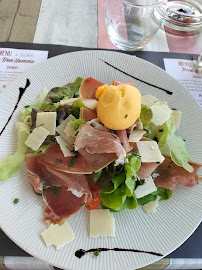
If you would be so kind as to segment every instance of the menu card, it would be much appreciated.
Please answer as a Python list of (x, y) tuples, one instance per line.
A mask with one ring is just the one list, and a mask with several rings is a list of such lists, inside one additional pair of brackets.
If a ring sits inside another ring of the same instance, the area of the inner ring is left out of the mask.
[(13, 49), (7, 48), (0, 48), (0, 93), (4, 90), (5, 90), (8, 83), (14, 79), (29, 68), (47, 59), (48, 55), (48, 51), (32, 50)]
[(165, 71), (181, 83), (193, 96), (200, 106), (202, 109), (202, 75), (196, 71), (196, 65), (197, 61), (192, 60), (178, 59), (164, 59)]

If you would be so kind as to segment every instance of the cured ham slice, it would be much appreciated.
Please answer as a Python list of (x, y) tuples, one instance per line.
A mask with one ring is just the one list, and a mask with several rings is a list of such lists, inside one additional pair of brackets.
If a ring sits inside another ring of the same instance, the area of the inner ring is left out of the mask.
[(43, 221), (50, 223), (56, 223), (58, 224), (63, 222), (68, 218), (77, 212), (82, 208), (86, 201), (87, 195), (84, 195), (80, 198), (73, 195), (71, 191), (67, 191), (67, 187), (55, 187), (54, 190), (51, 187), (44, 190), (43, 191), (43, 198), (46, 204), (46, 207), (44, 211), (44, 216)]
[[(99, 170), (105, 167), (116, 159), (117, 157), (116, 153), (112, 153), (92, 154), (88, 153), (85, 149), (79, 149), (79, 150), (76, 157), (65, 157), (60, 149), (59, 145), (56, 143), (52, 143), (49, 147), (44, 153), (40, 154), (39, 158), (39, 162), (53, 169), (69, 173), (78, 174), (90, 174)], [(76, 158), (75, 159), (71, 166), (67, 166), (72, 159), (72, 158)], [(57, 166), (56, 164), (56, 159), (60, 160), (61, 158), (62, 162), (58, 162)]]
[(139, 117), (134, 123), (134, 124), (127, 129), (127, 132), (131, 132), (139, 123), (140, 122)]
[(90, 77), (86, 79), (82, 82), (82, 83), (80, 87), (79, 93), (80, 91), (80, 97), (81, 95), (82, 99), (97, 99), (96, 96), (96, 92), (99, 87), (103, 85), (104, 84), (100, 82)]
[(83, 107), (81, 107), (80, 110), (80, 118), (84, 120), (86, 122), (91, 121), (93, 119), (97, 118), (97, 116), (96, 112), (90, 109)]
[(113, 80), (112, 85), (116, 85), (115, 86), (123, 84), (128, 84), (133, 86), (134, 85), (134, 81), (131, 81), (127, 82), (127, 83), (116, 80)]
[(101, 131), (94, 128), (86, 124), (80, 126), (79, 132), (74, 143), (76, 151), (82, 148), (84, 148), (87, 152), (91, 154), (100, 153), (115, 153), (118, 157), (122, 155), (125, 155), (125, 151), (123, 148), (119, 139), (116, 135), (109, 132)]
[(35, 156), (31, 155), (27, 155), (27, 168), (30, 181), (36, 193), (41, 193), (42, 190), (44, 185), (47, 187), (56, 186), (61, 187), (59, 186), (64, 186), (69, 190), (75, 195), (80, 198), (83, 194), (90, 194), (90, 191), (87, 180), (85, 176), (86, 175), (78, 174), (71, 174), (58, 171), (57, 171), (42, 164), (38, 162), (39, 158), (40, 158), (40, 154)]
[[(66, 184), (67, 185), (62, 185), (68, 187), (68, 191), (71, 191), (75, 196), (80, 197), (84, 194), (91, 194), (88, 184), (87, 180), (84, 174), (73, 174), (67, 173), (52, 169), (53, 168), (47, 167), (47, 170), (55, 176), (55, 178), (58, 178)], [(59, 186), (57, 185), (55, 184), (55, 186)]]
[(107, 131), (108, 133), (109, 129), (104, 126), (100, 121), (99, 118), (94, 118), (96, 119), (93, 119), (89, 122), (88, 123), (89, 125), (101, 131)]
[(165, 159), (163, 163), (159, 165), (157, 169), (156, 168), (155, 173), (158, 173), (159, 175), (155, 180), (155, 182), (156, 186), (168, 189), (175, 190), (177, 185), (178, 184), (187, 187), (195, 186), (198, 183), (199, 179), (198, 175), (196, 174), (197, 170), (201, 167), (201, 165), (189, 162), (193, 166), (194, 170), (191, 174), (183, 168), (178, 166), (173, 162), (172, 161), (170, 157), (166, 156), (165, 155)]
[(155, 162), (150, 162), (148, 163), (141, 163), (141, 166), (137, 173), (137, 176), (141, 179), (145, 179), (149, 178), (154, 171), (154, 170), (160, 165)]
[(134, 148), (132, 147), (131, 147), (130, 143), (129, 143), (126, 130), (118, 130), (117, 133), (117, 135), (122, 145), (126, 152), (128, 152), (132, 150)]

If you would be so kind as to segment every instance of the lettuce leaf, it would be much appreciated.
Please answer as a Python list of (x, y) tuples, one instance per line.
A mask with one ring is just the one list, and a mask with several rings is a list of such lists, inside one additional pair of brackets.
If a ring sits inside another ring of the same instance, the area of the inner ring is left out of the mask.
[(187, 151), (186, 150), (185, 143), (181, 137), (176, 135), (175, 134), (176, 129), (173, 117), (172, 115), (171, 117), (168, 121), (167, 120), (170, 131), (170, 132), (167, 137), (167, 141), (166, 142), (168, 146), (170, 149), (170, 154), (171, 158), (175, 164), (181, 167), (182, 167), (189, 172), (193, 172), (194, 169), (193, 168), (188, 162), (190, 161), (190, 157)]
[(103, 170), (101, 170), (97, 172), (92, 174), (93, 179), (95, 182), (96, 183), (100, 178), (103, 172)]
[(131, 178), (139, 169), (141, 165), (141, 162), (139, 158), (135, 156), (131, 155), (132, 156), (128, 156), (128, 158), (129, 162), (124, 164), (125, 169), (126, 173), (126, 179)]
[(25, 124), (21, 122), (16, 122), (16, 126), (18, 129), (18, 144), (17, 151), (12, 155), (3, 159), (0, 163), (0, 179), (6, 181), (4, 180), (8, 180), (13, 174), (15, 174), (20, 171), (21, 167), (22, 164), (25, 159), (28, 149), (29, 148), (25, 145), (25, 141), (26, 141), (29, 134), (29, 127)]
[(138, 205), (143, 205), (151, 201), (154, 201), (158, 195), (161, 197), (160, 201), (169, 199), (170, 198), (172, 194), (172, 190), (166, 189), (164, 189), (159, 187), (158, 186), (157, 191), (156, 191), (143, 197), (138, 199), (137, 201)]
[(143, 124), (143, 127), (146, 128), (147, 128), (150, 123), (152, 119), (153, 114), (151, 109), (146, 105), (141, 105), (141, 109), (140, 118)]
[(170, 125), (170, 120), (168, 120), (161, 126), (157, 126), (152, 123), (149, 124), (148, 128), (150, 132), (148, 136), (147, 134), (147, 137), (153, 140), (157, 140), (158, 142), (158, 146), (161, 151), (165, 146), (167, 141), (168, 134), (171, 132)]
[(121, 210), (128, 209), (134, 209), (136, 208), (138, 204), (137, 205), (137, 200), (135, 196), (134, 195), (130, 197), (127, 197), (125, 201), (121, 207), (114, 208), (113, 211), (116, 212), (123, 211)]
[(56, 87), (51, 90), (48, 95), (48, 96), (52, 101), (53, 102), (59, 102), (61, 100), (65, 97), (73, 98), (74, 97), (78, 96), (79, 89), (83, 80), (83, 78), (79, 77), (72, 83), (69, 83), (61, 87)]
[(71, 112), (75, 118), (76, 117), (78, 119), (80, 115), (80, 108), (82, 107), (86, 107), (84, 103), (79, 100), (74, 102), (73, 101), (72, 107), (72, 111)]
[(42, 92), (40, 94), (38, 98), (30, 105), (26, 108), (22, 110), (21, 115), (24, 120), (26, 117), (31, 115), (32, 108), (40, 109), (46, 98), (48, 94), (48, 91), (45, 87)]
[(118, 174), (112, 177), (111, 178), (113, 185), (113, 186), (106, 189), (101, 189), (99, 192), (102, 201), (102, 205), (114, 211), (121, 211), (127, 208), (132, 209), (136, 208), (137, 206), (137, 201), (133, 193), (135, 188), (136, 183), (134, 175), (139, 170), (141, 163), (141, 162), (137, 157), (130, 155), (132, 156), (128, 156), (129, 162), (124, 165), (125, 170), (122, 171)]
[(52, 103), (44, 102), (41, 107), (40, 109), (42, 110), (49, 111), (55, 111), (60, 105), (60, 103), (59, 102), (55, 103)]
[(170, 150), (170, 154), (171, 158), (175, 164), (179, 166), (184, 168), (186, 170), (191, 173), (194, 169), (193, 168), (188, 162), (190, 161), (190, 157), (185, 147), (185, 143), (182, 139), (181, 137), (177, 136), (173, 133), (172, 133), (168, 136), (167, 141), (167, 145), (169, 146)]
[(131, 192), (130, 191), (126, 185), (125, 183), (118, 188), (112, 192), (108, 194), (107, 192), (103, 192), (103, 189), (100, 190), (99, 193), (100, 196), (102, 201), (102, 204), (109, 208), (114, 209), (123, 205), (125, 201), (127, 196), (130, 196)]
[(176, 135), (175, 134), (176, 128), (174, 122), (173, 116), (171, 115), (170, 119), (167, 121), (161, 126), (157, 126), (152, 123), (149, 124), (148, 128), (150, 132), (147, 136), (151, 139), (156, 140), (158, 140), (158, 145), (160, 150), (162, 150), (166, 145), (169, 147), (170, 151), (170, 155), (173, 162), (177, 165), (181, 167), (182, 167), (189, 172), (193, 172), (193, 168), (188, 162), (190, 161), (190, 157), (187, 151), (186, 152), (185, 144), (181, 137)]
[(105, 194), (110, 194), (116, 190), (126, 179), (125, 172), (123, 171), (110, 179), (112, 180), (112, 181), (114, 185), (113, 186), (106, 189), (101, 189), (101, 192)]
[(34, 153), (34, 155), (38, 154), (39, 152), (43, 152), (51, 145), (49, 144), (43, 143)]
[(130, 190), (131, 191), (131, 195), (132, 197), (133, 193), (135, 186), (135, 181), (134, 176), (139, 169), (141, 165), (141, 160), (136, 157), (132, 155), (128, 157), (129, 161), (130, 162), (126, 163), (125, 164), (126, 179), (125, 183)]
[(74, 122), (73, 120), (72, 127), (75, 132), (79, 127), (81, 124), (85, 124), (86, 122), (82, 119), (76, 119)]

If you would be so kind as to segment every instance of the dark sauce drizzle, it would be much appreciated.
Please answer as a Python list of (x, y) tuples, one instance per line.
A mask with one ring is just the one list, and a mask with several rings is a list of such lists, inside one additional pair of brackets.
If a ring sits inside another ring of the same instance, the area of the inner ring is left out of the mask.
[(144, 251), (140, 250), (132, 249), (114, 248), (113, 249), (103, 248), (98, 248), (96, 249), (92, 249), (86, 250), (80, 249), (75, 252), (75, 256), (80, 259), (82, 257), (87, 253), (90, 253), (98, 251), (100, 252), (103, 251), (120, 251), (129, 252), (140, 253), (144, 253), (153, 255), (158, 256), (164, 256), (160, 253), (152, 252), (148, 251)]
[(29, 86), (30, 85), (30, 81), (28, 78), (26, 81), (26, 84), (24, 88), (20, 87), (19, 90), (19, 95), (15, 106), (11, 114), (8, 119), (8, 120), (3, 128), (0, 133), (0, 137), (4, 131), (6, 127), (10, 121), (14, 113), (17, 108), (20, 101), (25, 91)]
[(170, 91), (155, 85), (149, 83), (133, 76), (123, 71), (107, 62), (101, 59), (98, 60), (100, 60), (104, 62), (104, 63), (117, 70), (128, 76), (129, 76), (134, 79), (139, 81), (148, 85), (156, 88), (165, 92), (170, 95), (171, 95), (174, 93)]

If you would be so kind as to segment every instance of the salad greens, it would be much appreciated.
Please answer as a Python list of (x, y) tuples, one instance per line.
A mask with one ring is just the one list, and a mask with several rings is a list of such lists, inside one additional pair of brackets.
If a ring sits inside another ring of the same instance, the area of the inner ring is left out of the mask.
[(186, 150), (185, 146), (185, 142), (183, 141), (181, 137), (175, 135), (175, 134), (171, 132), (168, 136), (167, 143), (170, 149), (170, 154), (171, 158), (176, 164), (177, 165), (184, 168), (186, 170), (191, 173), (194, 169), (193, 168), (188, 162), (190, 161), (190, 157)]
[(82, 119), (77, 119), (72, 123), (72, 127), (74, 131), (78, 130), (78, 129), (81, 124), (85, 124), (86, 122)]
[(31, 115), (32, 109), (33, 108), (37, 109), (41, 109), (42, 104), (44, 103), (46, 98), (47, 98), (48, 92), (48, 91), (45, 87), (44, 89), (40, 94), (38, 98), (30, 105), (24, 109), (22, 110), (21, 115), (23, 119), (26, 119), (26, 117)]
[(34, 155), (38, 154), (40, 152), (44, 152), (50, 145), (51, 144), (43, 143), (34, 153)]
[(164, 150), (163, 149), (166, 145), (168, 146), (170, 150), (170, 154), (171, 158), (177, 165), (182, 167), (189, 172), (193, 172), (193, 168), (188, 162), (190, 161), (190, 157), (186, 150), (185, 146), (185, 142), (183, 140), (180, 136), (175, 135), (176, 128), (174, 122), (173, 116), (171, 114), (171, 117), (161, 126), (157, 126), (152, 123), (149, 124), (148, 128), (151, 132), (146, 136), (149, 138), (153, 140), (158, 140), (158, 145), (160, 150)]
[(170, 198), (172, 194), (172, 190), (162, 188), (158, 187), (156, 191), (147, 195), (143, 197), (138, 199), (137, 201), (138, 205), (143, 205), (151, 201), (154, 201), (158, 195), (161, 197), (160, 201), (169, 199)]
[(40, 109), (44, 111), (55, 111), (60, 105), (60, 103), (59, 102), (55, 103), (52, 103), (44, 102), (41, 107)]
[(151, 121), (153, 114), (151, 109), (146, 105), (141, 105), (141, 111), (140, 118), (144, 128), (147, 128)]
[(21, 167), (22, 164), (25, 159), (28, 149), (28, 148), (25, 144), (25, 142), (29, 134), (29, 127), (25, 124), (21, 122), (16, 122), (16, 124), (15, 124), (18, 129), (18, 144), (17, 151), (12, 155), (8, 157), (7, 157), (0, 162), (0, 179), (4, 180), (4, 181), (9, 179), (13, 174), (15, 174), (20, 171)]
[[(49, 93), (47, 89), (44, 89), (36, 100), (30, 105), (25, 107), (22, 111), (21, 115), (25, 123), (17, 122), (16, 124), (18, 131), (18, 145), (16, 153), (6, 158), (0, 162), (0, 179), (5, 180), (9, 179), (12, 175), (20, 171), (21, 166), (29, 149), (25, 144), (25, 142), (30, 133), (36, 126), (36, 121), (37, 113), (43, 111), (57, 111), (56, 125), (58, 126), (71, 114), (77, 119), (72, 122), (72, 130), (77, 131), (80, 125), (87, 123), (82, 119), (80, 119), (80, 108), (87, 106), (80, 100), (74, 101), (72, 105), (67, 104), (62, 107), (60, 102), (64, 97), (73, 98), (79, 96), (79, 89), (84, 79), (78, 77), (73, 83), (69, 83), (61, 87), (55, 87)], [(97, 172), (92, 174), (93, 179), (98, 186), (100, 186), (99, 195), (102, 201), (101, 206), (111, 211), (118, 212), (127, 209), (134, 209), (139, 205), (143, 205), (154, 200), (159, 196), (161, 197), (160, 201), (169, 199), (172, 194), (171, 190), (158, 187), (156, 191), (138, 199), (134, 196), (134, 189), (143, 184), (144, 180), (138, 178), (137, 173), (141, 166), (141, 157), (137, 151), (126, 155), (127, 162), (122, 165), (115, 166), (115, 162), (111, 163), (103, 169)], [(149, 139), (157, 141), (159, 149), (163, 152), (165, 147), (169, 148), (172, 161), (189, 172), (193, 172), (193, 168), (189, 163), (190, 157), (186, 150), (184, 142), (181, 137), (175, 135), (176, 129), (174, 122), (173, 115), (162, 125), (158, 126), (152, 123), (153, 112), (148, 105), (141, 105), (141, 111), (140, 118), (144, 128), (148, 132), (144, 136)], [(44, 151), (49, 147), (50, 143), (55, 141), (55, 135), (49, 135), (44, 142), (33, 154), (34, 155)], [(73, 156), (67, 166), (71, 168), (77, 156)], [(56, 164), (62, 160), (56, 159)], [(125, 118), (128, 118), (126, 113)], [(55, 191), (53, 186), (53, 193)], [(28, 120), (30, 118), (30, 124)]]
[(72, 107), (71, 112), (72, 114), (75, 118), (79, 118), (80, 114), (80, 108), (85, 107), (86, 107), (84, 103), (82, 101), (78, 100), (74, 102), (73, 103), (71, 107)]
[(137, 201), (133, 193), (136, 185), (135, 173), (139, 170), (141, 163), (140, 159), (132, 155), (128, 156), (129, 162), (123, 166), (123, 170), (119, 173), (114, 175), (111, 179), (113, 186), (110, 187), (106, 189), (101, 189), (99, 192), (102, 201), (102, 205), (105, 207), (115, 211), (120, 211), (127, 208), (132, 209), (136, 208), (137, 204)]
[(51, 90), (48, 94), (48, 96), (52, 101), (53, 102), (58, 102), (64, 98), (65, 97), (71, 98), (80, 96), (79, 95), (79, 89), (81, 85), (82, 81), (83, 83), (83, 78), (78, 77), (75, 81), (74, 83), (69, 83), (61, 87), (56, 87)]

